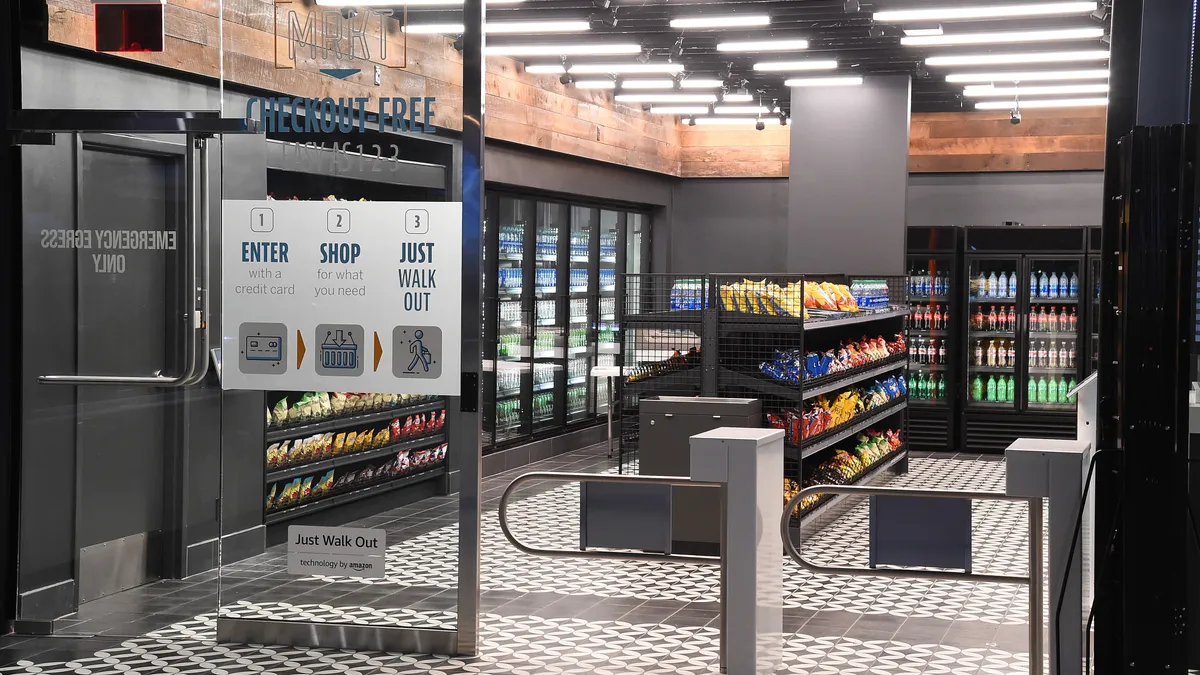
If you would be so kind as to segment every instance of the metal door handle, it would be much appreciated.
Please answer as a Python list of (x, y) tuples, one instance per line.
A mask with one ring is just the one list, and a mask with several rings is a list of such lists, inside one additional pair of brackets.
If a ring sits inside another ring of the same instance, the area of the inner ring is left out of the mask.
[(209, 358), (200, 358), (200, 354), (207, 354), (208, 330), (208, 296), (210, 280), (209, 145), (206, 137), (188, 134), (185, 156), (185, 181), (188, 187), (184, 223), (186, 252), (183, 259), (185, 265), (183, 307), (184, 338), (183, 371), (180, 375), (163, 375), (161, 371), (148, 376), (44, 375), (38, 377), (38, 383), (82, 385), (141, 385), (159, 387), (182, 387), (199, 383), (206, 377), (209, 367)]

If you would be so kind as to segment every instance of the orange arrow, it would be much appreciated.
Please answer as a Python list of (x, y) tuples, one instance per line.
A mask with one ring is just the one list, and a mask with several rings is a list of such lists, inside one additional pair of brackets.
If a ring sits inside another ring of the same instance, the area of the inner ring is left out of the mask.
[(378, 332), (374, 332), (374, 371), (377, 371), (383, 353), (383, 349)]
[(300, 330), (297, 330), (297, 335), (298, 345), (296, 367), (298, 369), (300, 368), (306, 352), (305, 344)]

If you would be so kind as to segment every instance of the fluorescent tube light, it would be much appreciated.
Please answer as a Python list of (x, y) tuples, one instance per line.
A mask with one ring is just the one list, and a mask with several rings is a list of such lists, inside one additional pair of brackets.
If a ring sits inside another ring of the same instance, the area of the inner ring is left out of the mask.
[(1069, 80), (1104, 79), (1110, 77), (1107, 69), (1094, 69), (1092, 70), (1046, 71), (1029, 71), (1025, 72), (1015, 71), (1004, 72), (958, 73), (946, 75), (946, 81), (953, 83), (1027, 82)]
[[(407, 6), (414, 7), (453, 6), (460, 6), (464, 5), (464, 0), (317, 0), (316, 5), (327, 7), (365, 7), (370, 8)], [(524, 2), (524, 0), (486, 0), (486, 4), (516, 4)]]
[[(755, 118), (714, 117), (695, 117), (690, 119), (695, 121), (696, 124), (707, 125), (723, 125), (738, 126), (747, 125), (752, 126), (760, 120)], [(765, 118), (760, 121), (762, 121), (768, 125), (778, 125), (778, 119), (772, 118)], [(790, 124), (790, 118), (788, 118), (786, 123)], [(684, 123), (690, 123), (685, 118)]]
[(804, 60), (801, 61), (761, 62), (753, 64), (753, 70), (758, 71), (798, 71), (835, 69), (837, 66), (837, 60)]
[(728, 115), (765, 114), (770, 114), (775, 111), (767, 106), (751, 105), (718, 105), (713, 109), (716, 114)]
[(528, 33), (577, 32), (588, 31), (591, 27), (589, 22), (585, 20), (577, 20), (573, 21), (566, 20), (562, 21), (519, 21), (485, 22), (485, 32), (491, 34), (518, 33)]
[(621, 85), (622, 89), (670, 89), (675, 87), (675, 81), (671, 79), (623, 79)]
[(402, 27), (403, 32), (411, 34), (460, 34), (464, 32), (464, 24), (438, 23), (436, 24), (410, 24)]
[(754, 96), (748, 93), (744, 94), (734, 93), (726, 93), (723, 97), (723, 101), (732, 103), (735, 102), (749, 102), (754, 100)]
[(756, 52), (802, 50), (809, 48), (809, 41), (805, 39), (767, 39), (765, 40), (735, 41), (719, 42), (716, 47), (718, 51), (731, 52)]
[(831, 86), (851, 86), (860, 85), (864, 82), (862, 76), (848, 76), (844, 77), (815, 77), (793, 78), (785, 80), (784, 85), (788, 87), (808, 87)]
[(585, 89), (614, 89), (616, 85), (615, 81), (608, 79), (602, 80), (579, 80), (574, 82), (575, 87)]
[(525, 66), (525, 72), (532, 74), (561, 74), (566, 72), (564, 66), (556, 64), (535, 64)]
[(618, 93), (614, 99), (619, 102), (630, 103), (714, 103), (717, 99), (716, 94), (692, 93), (688, 94), (674, 93), (660, 93), (632, 94)]
[(1090, 50), (1047, 52), (1035, 52), (951, 55), (929, 57), (924, 61), (927, 66), (982, 65), (1000, 64), (1052, 63), (1097, 60), (1106, 60), (1110, 57), (1108, 50)]
[(708, 112), (707, 106), (652, 106), (650, 112), (654, 114), (679, 115), (702, 115)]
[(1105, 30), (1101, 27), (1085, 27), (1079, 28), (1000, 32), (988, 32), (902, 37), (900, 41), (902, 45), (913, 46), (1018, 43), (1101, 38)]
[(873, 17), (876, 22), (895, 22), (986, 19), (1081, 14), (1089, 13), (1097, 9), (1097, 2), (1057, 2), (1051, 3), (968, 6), (894, 10), (874, 12)]
[[(1023, 100), (1018, 104), (1021, 109), (1034, 108), (1079, 107), (1090, 106), (1106, 106), (1109, 100), (1105, 97), (1090, 98)], [(1012, 101), (981, 101), (974, 104), (975, 108), (980, 110), (999, 109), (1010, 109), (1015, 106)]]
[(1109, 87), (1107, 83), (1093, 84), (1065, 85), (1001, 87), (995, 87), (991, 85), (984, 85), (968, 86), (964, 88), (964, 95), (971, 97), (1004, 97), (1052, 95), (1103, 94), (1108, 92)]
[(708, 16), (677, 18), (670, 20), (670, 26), (674, 28), (715, 28), (761, 26), (770, 25), (770, 19), (769, 15), (716, 15)]
[(694, 89), (719, 88), (724, 84), (722, 80), (716, 79), (694, 78), (688, 78), (680, 81), (679, 86), (684, 89)]
[[(675, 74), (684, 71), (684, 65), (676, 63), (652, 63), (648, 64), (628, 63), (624, 64), (616, 63), (594, 63), (590, 64), (573, 64), (570, 68), (570, 73), (575, 74)], [(556, 72), (564, 72), (560, 70)]]
[(573, 43), (565, 42), (561, 44), (520, 44), (486, 45), (485, 52), (490, 55), (521, 56), (574, 56), (639, 54), (642, 50), (641, 45), (633, 43)]
[(903, 31), (906, 36), (938, 36), (943, 35), (943, 27), (938, 23), (936, 26), (928, 27), (920, 27), (904, 28)]

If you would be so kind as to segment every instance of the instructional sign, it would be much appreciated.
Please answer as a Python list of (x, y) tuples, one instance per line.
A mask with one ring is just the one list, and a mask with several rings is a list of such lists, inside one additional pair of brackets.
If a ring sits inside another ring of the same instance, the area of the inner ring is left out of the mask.
[(237, 389), (459, 395), (461, 358), (461, 202), (357, 202), (225, 201), (223, 215), (222, 325), (224, 354), (231, 357), (223, 370), (222, 388)]
[(382, 578), (386, 575), (386, 532), (381, 529), (305, 526), (288, 526), (288, 573), (296, 575), (325, 575)]

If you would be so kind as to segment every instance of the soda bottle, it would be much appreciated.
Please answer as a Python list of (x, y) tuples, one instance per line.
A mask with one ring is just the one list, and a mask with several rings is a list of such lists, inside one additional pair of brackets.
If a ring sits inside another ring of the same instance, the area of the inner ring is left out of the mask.
[(1055, 299), (1059, 297), (1059, 278), (1057, 273), (1052, 273), (1049, 280), (1048, 287), (1049, 298)]
[(994, 305), (990, 309), (987, 319), (988, 330), (994, 331), (997, 330), (997, 316)]
[(1006, 330), (1015, 332), (1016, 328), (1016, 317), (1015, 310), (1014, 306), (1010, 305), (1007, 312), (1007, 325)]
[(1067, 362), (1067, 367), (1071, 368), (1075, 368), (1076, 351), (1075, 344), (1072, 342), (1068, 351), (1067, 355), (1068, 359)]
[(1056, 341), (1051, 341), (1048, 356), (1048, 367), (1053, 368), (1058, 368), (1058, 350)]
[(1037, 394), (1036, 403), (1047, 403), (1048, 389), (1047, 383), (1044, 377), (1038, 379), (1037, 388)]
[(941, 330), (946, 328), (944, 320), (944, 316), (940, 304), (935, 307), (933, 323), (935, 329)]
[(1030, 280), (1030, 294), (1029, 296), (1031, 299), (1039, 297), (1039, 293), (1038, 278), (1035, 272), (1031, 271)]
[(1031, 367), (1036, 367), (1037, 363), (1037, 351), (1035, 343), (1031, 340), (1030, 341), (1029, 348), (1027, 358), (1027, 365)]
[(988, 297), (998, 297), (998, 279), (996, 274), (993, 270), (990, 274), (987, 281), (988, 289)]
[(1031, 377), (1028, 382), (1028, 389), (1027, 400), (1030, 402), (1035, 402), (1036, 400), (1037, 388), (1036, 381)]
[(1017, 274), (1014, 269), (1010, 274), (1010, 281), (1008, 291), (1008, 298), (1012, 299), (1017, 297)]
[(1058, 358), (1059, 367), (1065, 368), (1074, 367), (1071, 362), (1072, 358), (1068, 350), (1068, 343), (1064, 340), (1060, 348)]
[(935, 293), (939, 296), (945, 296), (947, 292), (947, 279), (944, 272), (939, 271), (936, 275), (935, 280)]
[(987, 365), (991, 367), (996, 366), (996, 360), (997, 352), (995, 342), (995, 340), (990, 340), (987, 352)]
[(1079, 282), (1078, 277), (1076, 273), (1072, 272), (1068, 284), (1068, 298), (1078, 298)]
[(929, 305), (925, 305), (924, 318), (925, 329), (928, 330), (933, 328), (933, 314), (931, 309)]
[(992, 402), (996, 401), (996, 381), (994, 376), (989, 376), (986, 387), (986, 400)]
[(908, 292), (910, 296), (918, 296), (916, 272), (915, 267), (910, 267), (910, 270), (908, 274)]
[(1037, 358), (1037, 367), (1048, 367), (1048, 351), (1046, 342), (1043, 340), (1039, 342)]
[(941, 376), (937, 377), (936, 393), (936, 397), (940, 400), (944, 400), (946, 395), (945, 388), (945, 379)]
[(980, 330), (983, 328), (983, 323), (984, 319), (981, 307), (977, 307), (977, 310), (972, 320), (972, 323), (975, 329)]
[(1055, 377), (1051, 376), (1048, 382), (1048, 389), (1046, 402), (1052, 404), (1058, 403), (1058, 386)]
[(1015, 367), (1016, 355), (1015, 344), (1015, 340), (1008, 341), (1007, 356), (1007, 366), (1011, 367)]
[(1039, 274), (1038, 287), (1038, 296), (1042, 298), (1049, 298), (1049, 276), (1043, 271)]
[(1008, 295), (1008, 289), (1009, 281), (1006, 273), (1002, 271), (999, 276), (996, 292), (998, 298), (1006, 298)]
[(946, 352), (945, 339), (939, 344), (938, 351), (937, 363), (940, 365), (944, 365), (946, 362)]
[(1047, 333), (1050, 329), (1049, 319), (1044, 305), (1042, 306), (1038, 318), (1039, 326), (1039, 330)]
[(974, 354), (974, 365), (979, 366), (983, 366), (983, 353), (982, 340), (977, 340), (975, 347)]
[[(1067, 385), (1068, 392), (1074, 390), (1076, 383), (1073, 377)], [(1070, 394), (1067, 398), (1068, 402), (1072, 404), (1076, 403), (1077, 396), (1074, 394)]]
[(1011, 376), (1007, 377), (1006, 395), (1005, 402), (1013, 402), (1015, 399), (1015, 377)]
[(924, 337), (919, 340), (918, 355), (918, 362), (921, 364), (927, 364), (927, 356), (928, 352)]
[(987, 278), (982, 271), (978, 274), (976, 298), (983, 298), (987, 297)]
[(915, 361), (917, 356), (917, 345), (916, 341), (912, 341), (908, 343), (908, 348), (910, 363)]
[(1058, 385), (1058, 402), (1064, 404), (1069, 403), (1067, 402), (1073, 403), (1073, 401), (1068, 401), (1068, 391), (1072, 388), (1068, 386), (1066, 378), (1060, 379)]
[(979, 375), (977, 374), (972, 384), (972, 400), (979, 401), (983, 400), (983, 385)]
[(1069, 332), (1073, 333), (1076, 332), (1078, 319), (1076, 312), (1076, 308), (1072, 307), (1071, 314), (1069, 318), (1069, 322), (1068, 326)]

